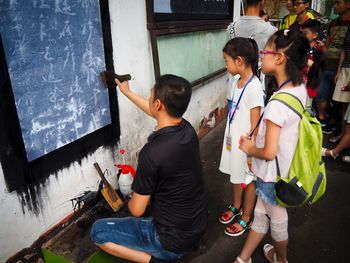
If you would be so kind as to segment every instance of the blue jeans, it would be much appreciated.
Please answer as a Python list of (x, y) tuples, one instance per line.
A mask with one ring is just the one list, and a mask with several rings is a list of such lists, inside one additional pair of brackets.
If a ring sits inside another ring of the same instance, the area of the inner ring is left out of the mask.
[(154, 225), (152, 218), (143, 218), (128, 217), (124, 218), (109, 218), (97, 220), (93, 225), (91, 231), (91, 238), (94, 243), (101, 244), (108, 242), (110, 242), (136, 250), (145, 252), (159, 259), (170, 260), (181, 258), (184, 254), (171, 252), (163, 248), (161, 244)]
[(317, 96), (316, 98), (317, 102), (329, 101), (331, 97), (333, 94), (335, 83), (334, 85), (334, 80), (336, 73), (336, 71), (330, 70), (325, 70), (321, 78), (321, 81), (319, 87), (317, 91)]

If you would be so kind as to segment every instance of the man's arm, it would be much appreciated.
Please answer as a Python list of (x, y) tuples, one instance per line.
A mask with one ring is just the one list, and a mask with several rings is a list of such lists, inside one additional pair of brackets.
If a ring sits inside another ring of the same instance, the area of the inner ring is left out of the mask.
[(129, 210), (133, 216), (138, 217), (142, 216), (143, 215), (145, 211), (151, 196), (152, 195), (141, 195), (134, 192), (129, 202), (128, 201), (128, 206)]
[(135, 104), (147, 114), (152, 117), (149, 107), (149, 103), (148, 100), (139, 95), (135, 93), (130, 90), (128, 81), (120, 82), (116, 79), (115, 78), (115, 82), (118, 86), (121, 92), (127, 97)]

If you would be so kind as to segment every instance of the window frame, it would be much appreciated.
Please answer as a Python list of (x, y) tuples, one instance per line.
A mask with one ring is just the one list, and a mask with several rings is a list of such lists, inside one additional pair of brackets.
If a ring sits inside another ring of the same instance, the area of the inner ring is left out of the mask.
[[(231, 19), (223, 18), (225, 19), (201, 20), (185, 20), (181, 19), (177, 21), (156, 21), (154, 15), (154, 11), (153, 0), (146, 0), (147, 18), (147, 29), (149, 30), (150, 36), (151, 46), (153, 58), (154, 73), (156, 79), (160, 77), (160, 66), (157, 39), (158, 36), (186, 33), (192, 32), (207, 31), (215, 30), (226, 29), (228, 25), (232, 22), (233, 18), (233, 1), (229, 0), (231, 9), (230, 12)], [(191, 82), (191, 87), (196, 87), (204, 84), (216, 78), (222, 76), (226, 72), (226, 68), (225, 67), (202, 77)]]

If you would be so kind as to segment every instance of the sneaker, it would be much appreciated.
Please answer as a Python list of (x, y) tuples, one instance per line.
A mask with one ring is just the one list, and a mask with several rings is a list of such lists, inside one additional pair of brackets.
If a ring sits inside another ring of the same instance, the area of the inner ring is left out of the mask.
[(332, 137), (327, 141), (334, 144), (335, 144), (339, 142), (340, 141), (342, 137), (342, 133), (338, 134)]
[(331, 125), (327, 124), (329, 125), (327, 125), (323, 127), (322, 128), (322, 132), (325, 134), (333, 134), (334, 132), (334, 130)]

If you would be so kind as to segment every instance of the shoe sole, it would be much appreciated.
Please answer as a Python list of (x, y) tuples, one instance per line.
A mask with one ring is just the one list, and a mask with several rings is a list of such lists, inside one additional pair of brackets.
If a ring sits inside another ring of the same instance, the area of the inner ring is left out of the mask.
[(248, 228), (242, 231), (237, 233), (233, 233), (229, 232), (225, 229), (225, 231), (224, 231), (226, 235), (233, 237), (237, 237), (242, 235), (250, 230), (250, 227), (248, 227)]
[(324, 131), (322, 130), (323, 135), (324, 134), (328, 134), (326, 135), (330, 134), (333, 134), (334, 133), (333, 129), (332, 131)]
[(235, 218), (242, 215), (242, 213), (240, 213), (238, 214), (233, 216), (233, 217), (226, 221), (222, 221), (221, 218), (220, 216), (219, 218), (219, 222), (223, 224), (228, 224), (232, 222)]
[(237, 237), (243, 235), (244, 233), (249, 231), (249, 229), (242, 231), (238, 233), (232, 233), (225, 231), (227, 230), (224, 231), (226, 235), (233, 237)]

